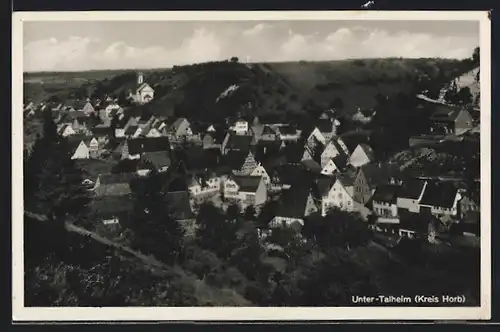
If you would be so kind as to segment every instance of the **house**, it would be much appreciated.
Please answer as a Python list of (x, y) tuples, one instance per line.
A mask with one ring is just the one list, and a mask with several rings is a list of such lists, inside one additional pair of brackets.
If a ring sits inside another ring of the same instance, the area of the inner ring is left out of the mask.
[(289, 141), (295, 142), (293, 141), (298, 141), (300, 137), (301, 131), (299, 130), (294, 126), (286, 124), (275, 125), (274, 129), (277, 134), (279, 139), (282, 141), (290, 142)]
[(159, 172), (163, 172), (167, 171), (171, 163), (170, 153), (167, 151), (147, 151), (142, 155), (141, 159), (148, 163), (152, 166), (155, 171)]
[(357, 168), (369, 163), (373, 162), (375, 159), (374, 153), (371, 147), (366, 144), (362, 143), (360, 145), (359, 143), (350, 156), (349, 161), (350, 165)]
[(322, 153), (321, 154), (321, 167), (325, 167), (331, 160), (331, 159), (336, 157), (341, 154), (347, 156), (340, 145), (338, 144), (337, 140), (333, 139), (328, 142), (325, 147)]
[(251, 206), (260, 206), (267, 201), (267, 188), (262, 177), (250, 176), (242, 176), (230, 175), (224, 182), (223, 189), (225, 198), (231, 200), (239, 202), (244, 207)]
[(268, 174), (266, 170), (262, 165), (259, 165), (253, 169), (249, 175), (251, 176), (262, 177), (266, 186), (270, 186), (271, 182), (270, 176)]
[(274, 129), (269, 125), (264, 125), (261, 133), (260, 134), (259, 141), (274, 141), (278, 139), (278, 135)]
[(291, 186), (283, 195), (279, 202), (275, 217), (269, 222), (269, 228), (293, 227), (297, 224), (303, 226), (304, 224), (304, 218), (318, 211), (318, 207), (315, 204), (311, 186), (308, 181), (300, 181)]
[(458, 203), (458, 214), (461, 220), (465, 220), (470, 219), (469, 217), (474, 215), (480, 212), (480, 195), (478, 190), (477, 192), (465, 193), (462, 194), (462, 197)]
[(238, 135), (245, 135), (249, 134), (249, 126), (248, 121), (245, 120), (241, 118), (239, 119), (238, 119), (230, 126), (230, 130), (237, 134)]
[[(182, 162), (187, 173), (190, 174), (204, 174), (210, 171), (216, 170), (220, 166), (221, 160), (220, 150), (215, 148), (211, 149), (204, 149), (200, 146), (192, 146), (186, 149), (185, 150), (182, 146), (173, 152), (177, 155), (178, 160)], [(228, 173), (232, 170), (228, 169)]]
[(254, 143), (255, 143), (253, 135), (238, 135), (234, 133), (229, 132), (225, 137), (222, 143), (221, 147), (221, 151), (224, 155), (229, 151), (233, 150), (236, 151), (249, 151)]
[(330, 159), (322, 169), (321, 172), (322, 174), (331, 176), (332, 175), (339, 172), (343, 172), (346, 168), (348, 165), (348, 160), (346, 156), (342, 153), (341, 153)]
[(398, 192), (400, 189), (399, 185), (386, 184), (382, 184), (377, 187), (371, 199), (372, 201), (372, 209), (375, 215), (380, 219), (398, 219), (398, 208), (397, 204)]
[(276, 158), (280, 154), (281, 146), (281, 141), (277, 140), (272, 141), (260, 140), (255, 146), (255, 155), (256, 159), (260, 162), (264, 162), (268, 160)]
[(445, 216), (458, 219), (458, 203), (462, 197), (462, 191), (456, 187), (454, 183), (447, 181), (443, 181), (441, 182), (429, 182), (425, 188), (424, 192), (419, 204), (421, 210), (428, 212), (437, 217), (441, 217)]
[(144, 82), (144, 78), (142, 73), (139, 73), (138, 75), (136, 87), (132, 90), (130, 91), (129, 96), (133, 101), (139, 104), (144, 104), (150, 102), (154, 97), (154, 90), (149, 84)]
[(189, 193), (185, 190), (179, 190), (177, 191), (171, 191), (167, 192), (165, 196), (166, 198), (167, 204), (166, 204), (172, 218), (178, 222), (184, 222), (189, 220), (193, 220), (195, 216), (192, 211), (190, 202)]
[(431, 115), (430, 119), (430, 133), (435, 134), (449, 134), (460, 135), (472, 129), (473, 125), (473, 119), (470, 114), (466, 109), (462, 108), (458, 108), (442, 105), (440, 105), (436, 111)]
[(314, 158), (313, 153), (310, 148), (307, 145), (303, 147), (303, 151), (302, 156), (300, 160), (300, 162), (303, 162), (307, 160), (314, 160)]
[(252, 173), (258, 165), (252, 152), (250, 151), (242, 151), (234, 150), (229, 152), (225, 155), (221, 157), (221, 166), (222, 166), (229, 170), (234, 174), (239, 175), (248, 175)]
[(337, 135), (337, 130), (338, 122), (333, 119), (322, 119), (320, 118), (317, 122), (316, 127), (322, 135), (324, 138), (326, 143), (328, 141)]
[(89, 116), (95, 112), (95, 109), (90, 100), (87, 100), (85, 104), (82, 109), (82, 112), (87, 116)]
[(99, 150), (100, 145), (98, 141), (95, 137), (89, 136), (83, 136), (77, 135), (79, 136), (73, 136), (68, 140), (68, 144), (71, 152), (71, 159), (81, 159), (98, 158), (100, 154), (100, 148)]
[(221, 192), (222, 177), (219, 176), (213, 172), (209, 172), (202, 174), (192, 174), (188, 180), (188, 190), (190, 195), (197, 200), (216, 195)]
[(345, 154), (350, 157), (358, 147), (361, 144), (365, 144), (369, 147), (370, 139), (370, 132), (364, 131), (350, 131), (339, 136), (336, 140), (337, 144), (341, 147)]
[(138, 137), (140, 138), (127, 139), (124, 143), (121, 150), (121, 159), (140, 159), (141, 155), (147, 152), (170, 151), (170, 140), (166, 137)]
[(171, 126), (169, 130), (171, 134), (174, 138), (179, 139), (189, 138), (193, 136), (193, 132), (191, 128), (191, 126), (189, 122), (186, 118), (179, 118), (175, 120), (175, 121)]
[(327, 192), (327, 194), (322, 197), (321, 208), (321, 213), (324, 217), (330, 209), (335, 208), (346, 211), (351, 212), (355, 211), (354, 188), (354, 184), (355, 178), (346, 174), (345, 176), (339, 176), (336, 178), (334, 183), (331, 187)]
[(308, 160), (304, 160), (301, 162), (303, 166), (306, 170), (315, 174), (317, 174), (321, 173), (322, 169), (321, 167), (315, 160), (311, 159), (306, 159)]
[(395, 164), (391, 164), (369, 163), (371, 164), (366, 164), (360, 167), (354, 183), (354, 199), (361, 204), (365, 204), (369, 201), (378, 185), (383, 184), (394, 184), (398, 182), (397, 174), (399, 170)]
[(419, 203), (424, 193), (427, 182), (426, 180), (418, 179), (410, 179), (402, 182), (401, 187), (398, 193), (397, 201), (397, 205), (399, 209), (404, 209), (410, 212), (415, 213), (420, 213), (420, 207)]
[(64, 137), (72, 136), (77, 134), (75, 130), (73, 128), (71, 124), (64, 124), (59, 128), (58, 133), (58, 134)]
[(327, 141), (326, 139), (321, 132), (316, 126), (309, 135), (306, 140), (306, 143), (309, 148), (314, 149), (318, 144), (325, 145)]
[(97, 197), (122, 196), (128, 195), (132, 193), (131, 188), (131, 182), (138, 177), (138, 173), (134, 172), (132, 173), (103, 174), (98, 176), (94, 188), (94, 192)]
[(99, 144), (104, 145), (108, 142), (112, 134), (112, 128), (104, 125), (97, 125), (92, 128), (91, 132), (92, 136), (93, 136), (98, 140)]

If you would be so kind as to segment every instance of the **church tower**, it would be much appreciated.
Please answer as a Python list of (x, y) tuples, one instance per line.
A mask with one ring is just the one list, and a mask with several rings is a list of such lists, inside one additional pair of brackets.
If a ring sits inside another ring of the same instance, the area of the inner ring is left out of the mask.
[(141, 72), (138, 73), (137, 83), (138, 85), (142, 84), (144, 80), (143, 75), (143, 73)]

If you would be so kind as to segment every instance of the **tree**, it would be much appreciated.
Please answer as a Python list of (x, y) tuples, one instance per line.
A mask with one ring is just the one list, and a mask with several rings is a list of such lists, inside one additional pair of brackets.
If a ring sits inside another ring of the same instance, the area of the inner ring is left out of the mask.
[(244, 212), (244, 220), (247, 221), (255, 221), (256, 219), (256, 213), (255, 209), (253, 205), (248, 205), (250, 206), (247, 206)]
[(472, 58), (471, 58), (474, 65), (479, 65), (480, 59), (480, 49), (479, 47), (475, 47), (472, 56)]
[(238, 63), (239, 60), (238, 57), (231, 57), (230, 61), (234, 63)]
[(336, 306), (352, 304), (352, 296), (356, 295), (369, 296), (376, 296), (378, 292), (378, 284), (370, 271), (359, 264), (350, 257), (343, 250), (330, 250), (325, 257), (307, 269), (297, 282), (298, 305), (305, 306)]
[(342, 98), (336, 97), (335, 98), (330, 104), (330, 108), (336, 109), (340, 110), (343, 109), (344, 105)]
[(303, 232), (306, 237), (313, 240), (319, 247), (326, 251), (332, 248), (341, 248), (347, 250), (352, 249), (356, 247), (365, 245), (370, 239), (370, 232), (359, 216), (342, 210), (331, 209), (325, 217), (310, 217), (305, 223)]
[(133, 226), (135, 233), (134, 245), (142, 251), (146, 253), (154, 255), (156, 258), (168, 263), (173, 263), (179, 256), (182, 250), (183, 232), (182, 228), (178, 222), (172, 218), (169, 209), (169, 204), (168, 200), (165, 196), (163, 181), (159, 181), (156, 175), (144, 179), (142, 190), (137, 192), (134, 206), (133, 219)]
[(224, 212), (211, 204), (206, 203), (201, 205), (197, 218), (196, 243), (202, 248), (214, 251), (218, 257), (225, 259), (230, 256), (233, 250), (238, 246), (239, 242), (236, 233), (239, 228), (239, 224), (233, 220), (227, 218)]

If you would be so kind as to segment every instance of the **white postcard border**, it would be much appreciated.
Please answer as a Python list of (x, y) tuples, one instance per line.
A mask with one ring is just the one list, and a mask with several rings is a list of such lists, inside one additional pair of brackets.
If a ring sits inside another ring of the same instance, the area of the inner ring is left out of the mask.
[[(14, 321), (59, 321), (63, 322), (78, 321), (268, 321), (327, 320), (482, 320), (491, 319), (491, 126), (491, 24), (488, 12), (482, 11), (288, 11), (231, 12), (217, 11), (138, 12), (17, 12), (13, 14), (12, 25), (12, 211), (12, 312)], [(240, 20), (253, 21), (280, 20), (407, 20), (436, 21), (453, 20), (478, 21), (480, 25), (480, 52), (481, 130), (481, 272), (481, 307), (436, 307), (432, 308), (412, 307), (289, 307), (285, 308), (253, 307), (181, 307), (65, 308), (42, 308), (24, 307), (23, 202), (23, 155), (22, 151), (23, 141), (22, 91), (23, 83), (23, 21), (75, 21), (236, 21)]]

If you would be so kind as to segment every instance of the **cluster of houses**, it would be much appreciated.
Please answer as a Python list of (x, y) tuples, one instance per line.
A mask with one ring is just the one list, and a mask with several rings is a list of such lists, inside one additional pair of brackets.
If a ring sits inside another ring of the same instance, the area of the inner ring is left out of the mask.
[[(167, 118), (156, 116), (132, 117), (112, 98), (98, 104), (88, 100), (78, 105), (52, 107), (60, 135), (67, 137), (72, 147), (72, 159), (98, 159), (113, 160), (120, 168), (112, 174), (93, 174), (84, 182), (94, 194), (96, 218), (106, 224), (118, 223), (130, 208), (130, 196), (140, 181), (152, 173), (162, 175), (168, 185), (168, 193), (176, 219), (191, 226), (199, 204), (207, 201), (239, 204), (243, 209), (251, 205), (257, 210), (273, 199), (279, 203), (268, 228), (303, 226), (309, 216), (316, 214), (325, 217), (332, 208), (359, 213), (375, 231), (403, 236), (416, 237), (422, 234), (434, 234), (451, 225), (470, 225), (463, 230), (478, 235), (479, 215), (479, 192), (447, 181), (403, 177), (395, 164), (379, 163), (371, 146), (370, 136), (362, 130), (338, 134), (340, 123), (333, 112), (324, 112), (311, 130), (302, 130), (293, 124), (261, 123), (257, 117), (251, 120), (242, 118), (228, 119), (226, 125), (200, 124), (185, 118)], [(139, 74), (137, 92), (130, 97), (139, 103), (148, 103), (153, 97), (153, 92)], [(464, 114), (452, 115), (459, 120)]]

